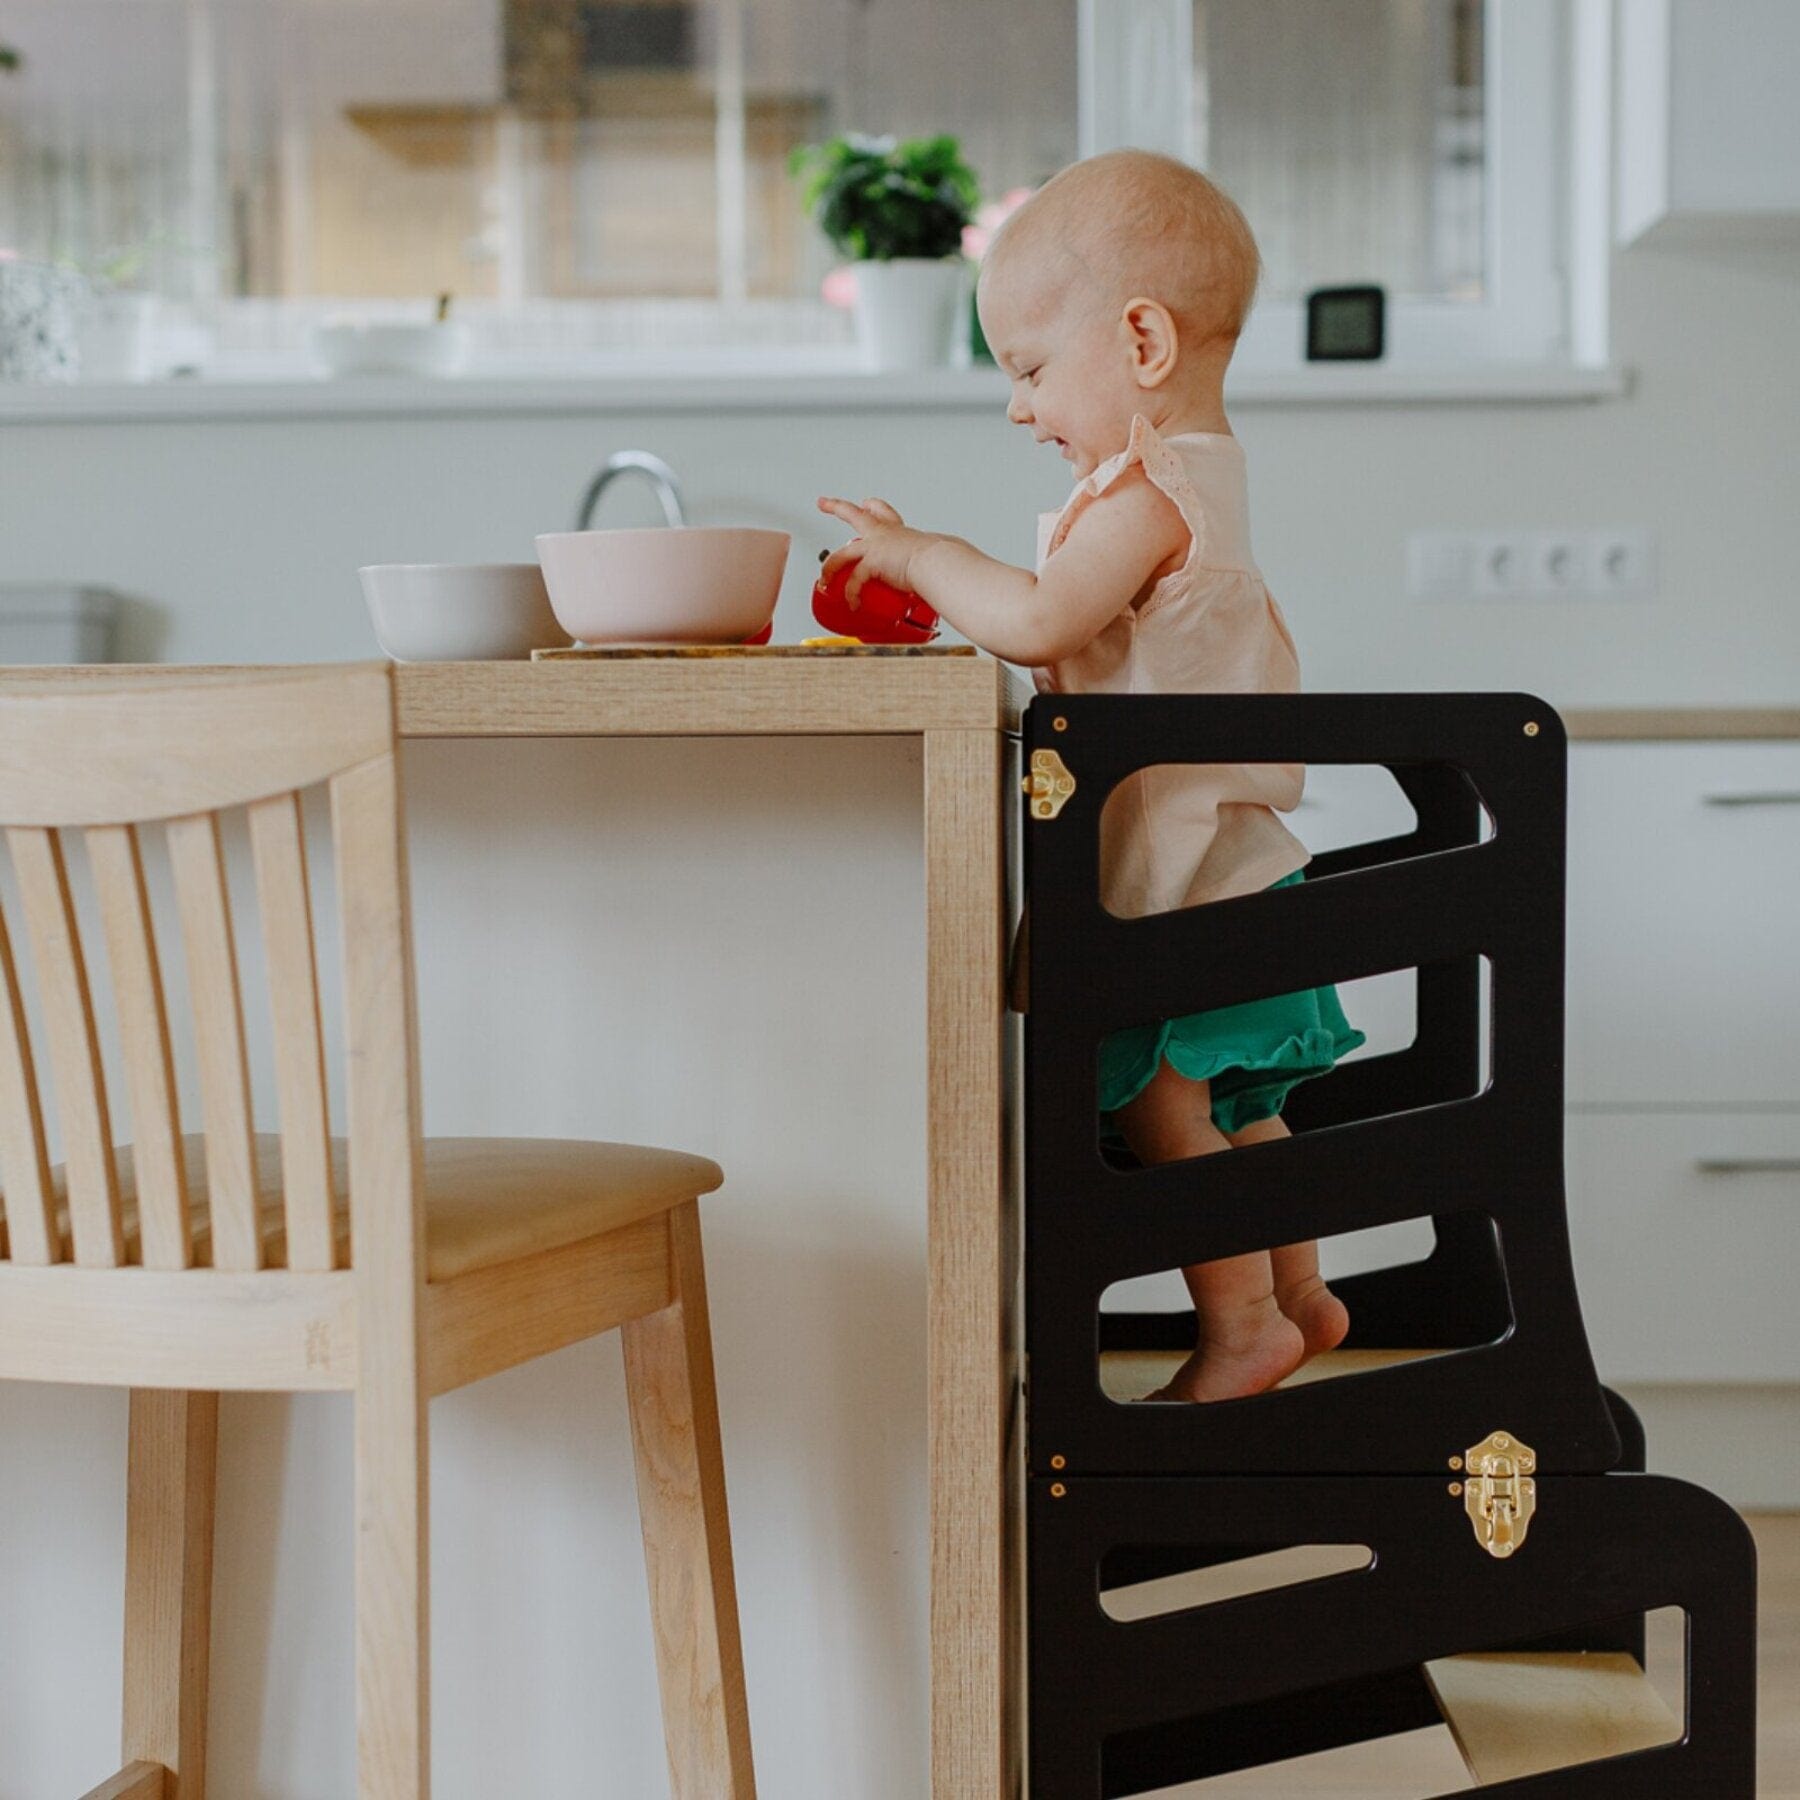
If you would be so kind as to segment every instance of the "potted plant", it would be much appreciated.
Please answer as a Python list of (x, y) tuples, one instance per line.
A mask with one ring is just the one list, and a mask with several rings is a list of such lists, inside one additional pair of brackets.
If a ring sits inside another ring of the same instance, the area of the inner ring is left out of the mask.
[[(81, 290), (79, 280), (61, 267), (22, 258), (16, 250), (0, 246), (0, 382), (70, 380), (76, 373), (76, 308)], [(14, 47), (0, 41), (0, 74), (10, 75), (22, 69), (24, 59)]]
[(84, 379), (135, 382), (149, 379), (154, 372), (154, 337), (156, 296), (140, 286), (148, 256), (157, 246), (157, 239), (109, 251), (80, 268), (89, 286), (80, 324), (80, 369)]
[(789, 162), (807, 208), (835, 248), (850, 261), (855, 280), (857, 331), (868, 364), (886, 370), (939, 366), (950, 361), (967, 337), (963, 330), (967, 275), (961, 241), (979, 200), (978, 182), (953, 135), (905, 140), (849, 135), (797, 149)]
[[(32, 261), (0, 248), (0, 380), (70, 380), (78, 373), (97, 379), (142, 380), (150, 374), (153, 296), (135, 289), (154, 241), (115, 251), (90, 263), (54, 254), (48, 262)], [(22, 54), (11, 45), (0, 41), (0, 74), (15, 74), (25, 66)]]

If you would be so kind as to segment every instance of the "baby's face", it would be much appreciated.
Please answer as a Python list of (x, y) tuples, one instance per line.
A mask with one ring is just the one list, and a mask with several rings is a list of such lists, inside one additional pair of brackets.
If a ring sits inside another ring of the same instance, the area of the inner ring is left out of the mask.
[(1084, 306), (1078, 295), (1031, 278), (1031, 271), (1006, 267), (983, 275), (978, 299), (983, 330), (997, 363), (1013, 384), (1007, 419), (1030, 428), (1038, 442), (1055, 442), (1079, 480), (1126, 446), (1133, 416), (1143, 403), (1142, 391), (1132, 378), (1127, 339), (1119, 321), (1098, 308)]

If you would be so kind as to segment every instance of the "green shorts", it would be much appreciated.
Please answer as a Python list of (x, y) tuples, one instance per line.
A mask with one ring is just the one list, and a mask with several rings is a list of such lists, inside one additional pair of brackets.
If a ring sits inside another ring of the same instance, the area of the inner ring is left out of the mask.
[[(1342, 1056), (1366, 1043), (1366, 1036), (1349, 1025), (1333, 986), (1309, 989), (1116, 1031), (1102, 1041), (1099, 1058), (1099, 1106), (1105, 1122), (1145, 1089), (1165, 1059), (1183, 1077), (1211, 1082), (1211, 1118), (1219, 1130), (1228, 1134), (1279, 1113), (1290, 1091), (1301, 1082), (1328, 1073)], [(1275, 888), (1301, 883), (1302, 870), (1271, 885)]]

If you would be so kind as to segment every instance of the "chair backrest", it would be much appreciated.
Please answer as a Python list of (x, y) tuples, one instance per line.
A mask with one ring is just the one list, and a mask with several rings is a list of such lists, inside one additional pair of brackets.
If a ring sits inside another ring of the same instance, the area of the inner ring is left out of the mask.
[[(390, 1215), (373, 1229), (416, 1258), (419, 1142), (414, 994), (390, 670), (383, 664), (232, 673), (185, 672), (0, 681), (0, 826), (13, 880), (15, 918), (0, 916), (0, 1256), (18, 1264), (189, 1269), (202, 1228), (214, 1269), (252, 1272), (268, 1264), (241, 987), (221, 821), (241, 808), (247, 828), (260, 919), (280, 1129), (281, 1263), (297, 1273), (341, 1265), (336, 1245), (326, 1056), (301, 792), (327, 784), (343, 958), (344, 1045), (354, 1259), (361, 1262), (366, 1210)], [(186, 1163), (167, 993), (144, 856), (146, 834), (162, 832), (183, 958), (205, 1157), (203, 1186)], [(101, 1027), (113, 1026), (131, 1117), (135, 1219), (122, 1204)], [(110, 1021), (76, 901), (69, 841), (80, 839), (111, 991)], [(46, 1130), (46, 1098), (53, 1098), (67, 1190), (65, 1234)], [(29, 1023), (25, 972), (34, 976), (39, 1056)]]

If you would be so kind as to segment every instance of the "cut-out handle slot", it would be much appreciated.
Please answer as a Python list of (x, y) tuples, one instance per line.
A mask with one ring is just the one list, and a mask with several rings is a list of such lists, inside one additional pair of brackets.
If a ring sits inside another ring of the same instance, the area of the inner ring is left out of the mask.
[[(1139, 1622), (1293, 1586), (1362, 1571), (1374, 1565), (1374, 1553), (1367, 1544), (1311, 1543), (1274, 1550), (1234, 1551), (1207, 1562), (1195, 1548), (1130, 1547), (1101, 1559), (1099, 1604), (1108, 1617), (1120, 1623)], [(1167, 1565), (1167, 1573), (1144, 1573)]]

